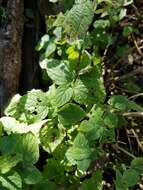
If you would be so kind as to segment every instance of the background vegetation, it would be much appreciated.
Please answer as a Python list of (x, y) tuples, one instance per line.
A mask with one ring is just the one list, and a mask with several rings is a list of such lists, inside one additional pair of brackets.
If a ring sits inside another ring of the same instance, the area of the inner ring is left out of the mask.
[[(48, 190), (99, 190), (106, 189), (127, 190), (142, 189), (143, 158), (142, 131), (142, 125), (143, 111), (142, 100), (143, 80), (142, 75), (143, 71), (142, 60), (143, 56), (142, 49), (142, 15), (139, 8), (142, 4), (128, 0), (89, 0), (61, 1), (51, 0), (54, 6), (60, 7), (62, 11), (55, 15), (46, 16), (45, 20), (46, 26), (46, 31), (37, 44), (35, 50), (39, 55), (40, 77), (40, 89), (33, 89), (23, 95), (17, 94), (13, 97), (4, 112), (5, 116), (0, 118), (0, 189), (5, 190)], [(1, 26), (6, 16), (5, 9), (1, 7), (0, 12)], [(28, 19), (33, 19), (33, 11), (28, 9), (25, 13)]]

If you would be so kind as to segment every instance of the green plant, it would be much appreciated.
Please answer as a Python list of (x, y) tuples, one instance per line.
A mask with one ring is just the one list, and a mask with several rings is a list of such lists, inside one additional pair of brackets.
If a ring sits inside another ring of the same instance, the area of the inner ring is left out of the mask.
[[(103, 187), (103, 175), (107, 162), (106, 155), (110, 154), (110, 150), (105, 148), (105, 145), (111, 145), (116, 143), (116, 135), (115, 133), (117, 128), (125, 127), (128, 121), (124, 118), (124, 113), (132, 111), (142, 112), (143, 108), (139, 105), (132, 101), (128, 100), (125, 96), (117, 95), (110, 97), (108, 102), (102, 74), (102, 61), (103, 63), (102, 51), (112, 43), (112, 36), (109, 32), (109, 27), (114, 27), (116, 23), (126, 15), (126, 6), (133, 2), (124, 0), (113, 1), (107, 0), (98, 2), (87, 0), (76, 0), (72, 8), (64, 14), (61, 13), (55, 18), (50, 17), (47, 22), (48, 26), (48, 33), (42, 37), (36, 48), (41, 53), (40, 61), (40, 65), (49, 80), (53, 82), (48, 91), (35, 90), (29, 91), (25, 96), (15, 95), (5, 111), (5, 117), (0, 118), (0, 188), (12, 190), (24, 189), (43, 190), (56, 190), (62, 188), (71, 190), (73, 189), (90, 190), (94, 189), (101, 190)], [(114, 165), (116, 172), (116, 179), (115, 184), (117, 190), (126, 190), (139, 182), (139, 177), (143, 170), (142, 166), (143, 158), (136, 158), (131, 162), (131, 166), (121, 167)], [(42, 167), (38, 167), (41, 163), (37, 161), (43, 159), (43, 151), (47, 158), (42, 163)], [(98, 164), (102, 159), (104, 163)]]

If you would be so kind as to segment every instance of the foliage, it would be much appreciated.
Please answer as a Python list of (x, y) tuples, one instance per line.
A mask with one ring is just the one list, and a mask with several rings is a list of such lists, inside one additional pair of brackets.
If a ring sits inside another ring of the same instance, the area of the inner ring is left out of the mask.
[[(110, 150), (103, 148), (107, 145), (112, 145), (116, 143), (116, 128), (126, 127), (128, 120), (122, 115), (126, 112), (135, 111), (142, 112), (143, 108), (123, 95), (115, 95), (109, 98), (106, 94), (102, 72), (102, 66), (103, 58), (101, 52), (108, 46), (112, 44), (113, 36), (109, 32), (109, 28), (113, 29), (118, 22), (126, 16), (127, 8), (133, 1), (120, 0), (116, 1), (104, 0), (100, 1), (80, 0), (76, 0), (72, 8), (64, 14), (60, 13), (56, 18), (50, 17), (47, 22), (48, 26), (48, 33), (42, 37), (35, 49), (40, 52), (40, 68), (47, 74), (46, 78), (53, 82), (46, 93), (41, 90), (33, 90), (22, 96), (18, 95), (14, 96), (5, 111), (5, 116), (0, 119), (0, 185), (1, 189), (17, 190), (20, 189), (29, 189), (36, 190), (45, 189), (56, 190), (61, 188), (70, 190), (75, 189), (90, 190), (94, 189), (101, 190), (103, 187), (103, 175), (106, 165), (106, 155), (110, 154)], [(125, 190), (137, 184), (140, 179), (140, 175), (143, 171), (143, 158), (134, 158), (130, 164), (123, 168), (113, 165), (116, 172), (115, 186), (117, 190)], [(131, 28), (127, 28), (123, 32), (124, 36), (128, 35), (132, 32)], [(44, 159), (43, 152), (47, 155), (46, 160), (42, 160), (42, 168), (37, 167), (40, 160)], [(98, 161), (105, 159), (105, 163), (98, 168)], [(53, 3), (58, 1), (52, 1)]]

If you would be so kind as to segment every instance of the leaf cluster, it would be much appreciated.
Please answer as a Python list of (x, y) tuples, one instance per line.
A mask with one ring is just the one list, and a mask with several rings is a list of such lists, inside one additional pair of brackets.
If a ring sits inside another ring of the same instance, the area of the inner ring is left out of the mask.
[[(61, 13), (55, 17), (49, 17), (47, 21), (47, 33), (41, 39), (35, 49), (40, 52), (40, 66), (43, 71), (46, 80), (50, 80), (52, 84), (47, 92), (33, 89), (23, 96), (17, 95), (14, 96), (5, 111), (5, 117), (0, 118), (0, 189), (19, 190), (19, 189), (44, 190), (48, 189), (52, 190), (63, 189), (101, 190), (103, 187), (103, 175), (107, 162), (106, 155), (110, 154), (110, 150), (103, 148), (107, 145), (111, 145), (116, 143), (116, 128), (126, 127), (128, 121), (124, 118), (123, 113), (133, 111), (142, 112), (143, 108), (123, 95), (115, 95), (109, 98), (106, 95), (102, 72), (102, 65), (103, 59), (101, 51), (108, 46), (112, 44), (112, 36), (108, 31), (126, 15), (127, 6), (133, 1), (120, 0), (116, 1), (106, 0), (95, 1), (85, 0), (76, 0), (72, 8), (66, 11), (66, 13)], [(137, 184), (140, 179), (140, 175), (143, 171), (142, 164), (142, 158), (135, 158), (125, 170), (116, 169), (116, 174), (115, 185), (117, 190), (125, 190)], [(47, 155), (46, 159), (40, 168), (38, 164), (43, 158), (43, 152)], [(105, 160), (105, 164), (95, 165), (99, 160)], [(124, 35), (128, 33), (126, 28)]]

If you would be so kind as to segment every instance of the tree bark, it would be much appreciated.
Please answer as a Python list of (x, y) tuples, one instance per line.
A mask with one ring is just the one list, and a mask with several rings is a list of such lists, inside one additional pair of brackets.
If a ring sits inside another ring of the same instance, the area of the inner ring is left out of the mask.
[(7, 13), (7, 17), (4, 26), (1, 28), (0, 33), (0, 116), (1, 114), (2, 116), (4, 107), (7, 105), (8, 101), (9, 98), (17, 92), (19, 84), (19, 80), (21, 68), (21, 57), (22, 51), (21, 53), (23, 30), (23, 26), (24, 20), (23, 16), (24, 4), (24, 0), (7, 0), (7, 5), (6, 9)]

